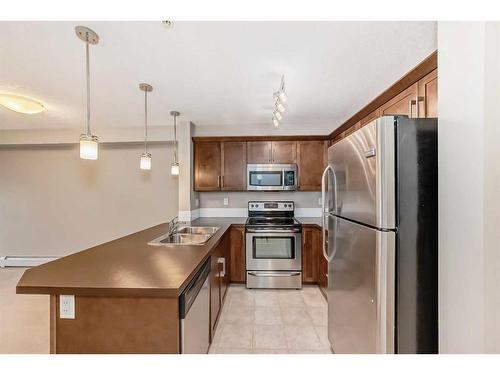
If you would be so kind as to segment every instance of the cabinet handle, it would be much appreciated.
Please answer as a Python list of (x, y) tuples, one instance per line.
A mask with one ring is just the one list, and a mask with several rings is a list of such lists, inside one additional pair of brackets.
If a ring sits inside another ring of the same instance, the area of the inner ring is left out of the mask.
[(224, 177), (222, 174), (221, 179), (221, 188), (224, 188)]
[(221, 187), (220, 178), (222, 176), (218, 175), (217, 178), (217, 187), (220, 188)]
[(271, 147), (269, 150), (269, 162), (271, 163), (273, 159), (272, 156), (272, 144)]
[(226, 268), (225, 265), (226, 264), (225, 259), (224, 257), (220, 257), (222, 258), (218, 258), (217, 262), (219, 263), (217, 264), (222, 264), (222, 269), (220, 277), (225, 277)]

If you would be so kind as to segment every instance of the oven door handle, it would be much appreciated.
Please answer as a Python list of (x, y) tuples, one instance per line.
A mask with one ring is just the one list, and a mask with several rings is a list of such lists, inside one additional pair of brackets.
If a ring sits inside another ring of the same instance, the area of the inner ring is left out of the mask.
[(297, 276), (302, 274), (300, 272), (280, 273), (260, 273), (248, 271), (248, 274), (253, 276), (260, 277), (284, 277)]
[[(247, 232), (252, 233), (262, 234), (269, 233), (288, 233), (292, 234), (301, 233), (302, 230), (300, 229), (293, 230), (285, 229), (281, 230), (277, 229), (273, 230), (274, 229), (257, 230), (247, 229)], [(289, 236), (292, 237), (293, 235)]]

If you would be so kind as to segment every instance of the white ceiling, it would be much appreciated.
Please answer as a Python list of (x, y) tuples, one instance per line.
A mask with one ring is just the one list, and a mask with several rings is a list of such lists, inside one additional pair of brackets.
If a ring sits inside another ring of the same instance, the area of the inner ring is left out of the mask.
[(36, 115), (21, 115), (0, 107), (0, 129), (25, 129), (84, 128), (85, 108), (84, 43), (75, 37), (74, 26), (80, 24), (90, 27), (100, 35), (100, 44), (91, 47), (92, 119), (94, 127), (116, 127), (143, 126), (143, 94), (138, 88), (139, 82), (148, 82), (155, 88), (150, 95), (150, 126), (172, 124), (168, 111), (175, 109), (182, 113), (181, 119), (193, 121), (197, 126), (227, 126), (228, 132), (257, 124), (271, 124), (272, 93), (279, 87), (281, 73), (285, 75), (289, 103), (282, 126), (311, 126), (330, 132), (437, 48), (436, 22), (176, 22), (173, 29), (167, 29), (159, 22), (0, 22), (0, 92), (11, 92), (30, 96), (45, 102), (49, 111)]

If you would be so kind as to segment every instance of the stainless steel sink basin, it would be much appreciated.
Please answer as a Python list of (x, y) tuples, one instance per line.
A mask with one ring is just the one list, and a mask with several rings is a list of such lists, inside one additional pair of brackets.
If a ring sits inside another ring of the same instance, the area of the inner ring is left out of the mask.
[(153, 240), (148, 243), (149, 245), (158, 246), (188, 245), (202, 245), (206, 243), (213, 235), (219, 228), (217, 227), (182, 227), (177, 232), (171, 235), (166, 234), (157, 238)]
[(218, 227), (183, 227), (177, 230), (178, 235), (179, 234), (208, 234), (212, 235), (220, 228)]

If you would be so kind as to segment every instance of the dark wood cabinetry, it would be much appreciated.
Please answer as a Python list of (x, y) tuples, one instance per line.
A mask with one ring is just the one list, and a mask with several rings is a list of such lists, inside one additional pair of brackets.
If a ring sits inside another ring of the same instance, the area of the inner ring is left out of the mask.
[(211, 141), (206, 142), (198, 142), (194, 144), (194, 185), (196, 191), (237, 191), (246, 190), (246, 142), (233, 142), (229, 141), (225, 142)]
[(257, 164), (262, 163), (272, 163), (272, 141), (252, 141), (247, 143), (247, 163), (253, 163)]
[(246, 273), (245, 238), (245, 227), (242, 225), (232, 225), (230, 233), (231, 242), (230, 257), (230, 281), (233, 283), (246, 283)]
[(418, 86), (419, 97), (423, 99), (419, 101), (419, 113), (420, 117), (431, 118), (438, 118), (438, 112), (437, 108), (438, 102), (438, 86), (437, 69), (427, 75), (419, 81), (419, 88)]
[(302, 232), (302, 279), (303, 283), (318, 283), (319, 263), (321, 254), (319, 254), (320, 246), (320, 231), (314, 227), (304, 226)]
[(195, 178), (194, 180), (195, 190), (200, 191), (216, 191), (220, 190), (221, 160), (220, 142), (202, 142), (194, 144), (194, 170)]
[(221, 190), (228, 191), (237, 191), (246, 190), (246, 166), (247, 162), (246, 158), (247, 146), (246, 142), (234, 142), (228, 141), (226, 142), (221, 142), (221, 163), (222, 167), (221, 178)]
[(272, 141), (272, 163), (296, 163), (296, 141)]
[(296, 163), (296, 141), (249, 141), (247, 144), (247, 159), (248, 163)]
[(391, 115), (405, 115), (411, 118), (415, 118), (418, 117), (417, 112), (418, 88), (418, 82), (409, 87), (380, 107), (380, 116)]
[(325, 297), (327, 296), (328, 280), (328, 263), (324, 256), (323, 255), (322, 250), (320, 245), (319, 252), (319, 264), (318, 283), (321, 291)]
[(321, 179), (326, 161), (325, 159), (326, 155), (325, 149), (327, 148), (327, 143), (324, 141), (297, 141), (297, 159), (299, 182), (298, 190), (305, 191), (317, 191), (321, 190)]
[(230, 261), (230, 231), (224, 235), (216, 249), (212, 252), (211, 259), (210, 286), (210, 325), (211, 339), (212, 339), (218, 320), (225, 296), (230, 283), (229, 267)]

